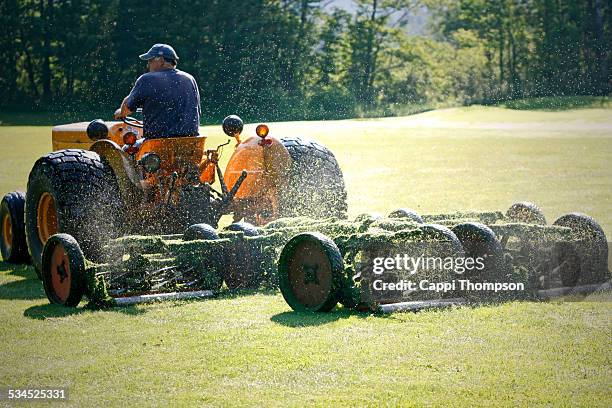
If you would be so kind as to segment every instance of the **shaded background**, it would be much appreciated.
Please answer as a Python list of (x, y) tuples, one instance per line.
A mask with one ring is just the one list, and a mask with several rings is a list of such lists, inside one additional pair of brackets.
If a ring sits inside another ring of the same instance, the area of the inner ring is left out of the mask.
[(133, 0), (0, 0), (0, 108), (5, 111), (38, 112), (61, 112), (86, 120), (89, 112), (111, 113), (146, 67), (137, 57), (157, 41), (173, 44), (181, 59), (178, 67), (195, 75), (202, 92), (203, 123), (215, 123), (229, 113), (239, 113), (246, 121), (263, 120), (334, 119), (361, 116), (388, 116), (405, 114), (440, 106), (479, 103), (489, 104), (529, 97), (569, 95), (609, 95), (610, 88), (612, 4), (605, 0), (404, 0), (311, 1), (303, 0), (183, 1)]

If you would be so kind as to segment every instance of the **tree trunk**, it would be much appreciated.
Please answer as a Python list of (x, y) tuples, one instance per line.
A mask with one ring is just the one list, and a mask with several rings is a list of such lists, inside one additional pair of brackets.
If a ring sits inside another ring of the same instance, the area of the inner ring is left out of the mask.
[(20, 27), (19, 31), (22, 42), (22, 49), (25, 56), (25, 63), (26, 71), (31, 92), (34, 99), (38, 99), (39, 95), (36, 82), (36, 78), (34, 70), (34, 66), (31, 55), (29, 51), (28, 37), (24, 31), (22, 27)]
[(509, 62), (510, 72), (511, 94), (511, 98), (518, 98), (520, 95), (520, 80), (517, 73), (516, 66), (516, 52), (515, 41), (514, 36), (511, 30), (509, 30), (510, 54)]
[(42, 96), (44, 104), (50, 102), (51, 98), (51, 69), (50, 65), (51, 53), (51, 29), (53, 6), (53, 0), (47, 0), (47, 5), (45, 6), (45, 0), (40, 0), (40, 4), (41, 22), (43, 26), (43, 50), (42, 73), (42, 84), (43, 92)]
[(595, 90), (598, 95), (608, 95), (608, 77), (607, 50), (608, 46), (606, 43), (604, 36), (604, 28), (601, 0), (594, 0), (594, 20), (597, 60), (598, 61), (599, 73), (598, 89)]
[(505, 40), (504, 42), (503, 28), (500, 27), (499, 32), (498, 44), (499, 50), (499, 82), (500, 92), (503, 92), (505, 78), (504, 65), (504, 46)]
[(373, 100), (372, 89), (370, 85), (373, 81), (374, 72), (373, 67), (375, 56), (373, 55), (374, 51), (374, 45), (375, 29), (378, 0), (373, 0), (372, 7), (372, 12), (370, 18), (370, 24), (368, 28), (368, 34), (366, 52), (366, 63), (364, 69), (364, 76), (362, 86), (363, 96), (367, 106), (373, 106)]

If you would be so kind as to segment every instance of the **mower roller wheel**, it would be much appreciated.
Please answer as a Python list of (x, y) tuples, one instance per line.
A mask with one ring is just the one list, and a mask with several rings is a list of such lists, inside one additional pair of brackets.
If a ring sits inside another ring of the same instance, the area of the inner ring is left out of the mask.
[(381, 214), (374, 212), (370, 212), (372, 213), (362, 213), (356, 216), (354, 220), (357, 222), (369, 222), (371, 223), (375, 221), (379, 220), (383, 218)]
[[(426, 224), (418, 226), (421, 233), (421, 246), (424, 241), (424, 245), (419, 253), (423, 256), (432, 256), (443, 259), (463, 257), (465, 255), (462, 243), (456, 235), (448, 228), (442, 225), (436, 224)], [(427, 270), (427, 278), (437, 282), (449, 282), (456, 278), (455, 271), (445, 268), (441, 265), (437, 266), (434, 262), (433, 270)], [(438, 293), (433, 291), (419, 291), (417, 297), (423, 300), (444, 297), (453, 297), (456, 292), (450, 291), (442, 293)]]
[(424, 222), (421, 216), (415, 211), (411, 209), (405, 208), (401, 208), (391, 212), (388, 216), (390, 218), (406, 218), (421, 224), (425, 223)]
[(422, 233), (422, 239), (444, 240), (450, 242), (452, 248), (450, 248), (454, 255), (461, 254), (463, 253), (463, 247), (461, 242), (454, 232), (448, 228), (442, 225), (436, 224), (425, 224), (419, 227), (419, 229)]
[(530, 202), (517, 202), (512, 205), (507, 211), (506, 216), (510, 221), (514, 222), (527, 223), (541, 225), (546, 225), (546, 219), (541, 209), (536, 205)]
[(29, 258), (25, 236), (24, 217), (25, 196), (23, 192), (16, 191), (6, 194), (3, 198), (0, 205), (0, 226), (1, 230), (0, 247), (3, 261), (14, 263), (22, 263), (27, 262)]
[(469, 271), (466, 271), (464, 276), (468, 279), (472, 279), (478, 281), (487, 281), (496, 282), (500, 279), (504, 264), (503, 249), (495, 234), (490, 228), (483, 224), (474, 222), (468, 222), (456, 225), (451, 229), (460, 241), (464, 249), (465, 256), (472, 259), (483, 258), (484, 269), (480, 271), (475, 268)]
[(220, 239), (215, 229), (211, 225), (202, 223), (189, 226), (185, 231), (183, 235), (183, 241), (202, 240), (215, 240)]
[(243, 237), (252, 237), (260, 235), (256, 227), (246, 222), (236, 222), (225, 228), (230, 231), (242, 232), (244, 236), (234, 238), (232, 242), (232, 246), (226, 253), (224, 278), (226, 285), (230, 290), (239, 289), (251, 289), (259, 287), (264, 277), (262, 267), (263, 257), (260, 245), (257, 243), (251, 242)]
[[(565, 272), (567, 278), (566, 282), (570, 284), (573, 280), (582, 285), (600, 283), (610, 279), (610, 272), (608, 268), (608, 245), (606, 236), (600, 225), (590, 216), (579, 213), (571, 213), (558, 218), (553, 225), (572, 228), (573, 241), (558, 244), (555, 249), (555, 260), (558, 265), (568, 269)], [(572, 259), (572, 264), (564, 262)]]
[[(189, 257), (185, 266), (190, 266), (196, 268), (201, 274), (200, 282), (202, 289), (213, 290), (215, 291), (220, 289), (223, 283), (222, 272), (224, 268), (225, 258), (224, 251), (209, 253), (205, 257), (200, 254), (195, 254), (195, 260)], [(189, 226), (185, 231), (182, 238), (184, 241), (205, 240), (218, 240), (219, 236), (214, 228), (210, 224), (201, 223)]]
[(284, 298), (291, 308), (296, 311), (327, 312), (334, 308), (338, 302), (344, 268), (342, 256), (336, 244), (329, 238), (322, 234), (314, 232), (307, 232), (295, 236), (286, 244), (281, 253), (278, 265), (279, 275), (279, 286)]
[(361, 223), (361, 225), (359, 229), (359, 232), (364, 232), (375, 222), (382, 219), (382, 215), (378, 213), (374, 212), (370, 213), (362, 213), (355, 217), (354, 221), (360, 223)]
[(559, 275), (563, 286), (570, 287), (577, 285), (581, 274), (581, 259), (573, 245), (568, 242), (558, 242), (553, 247), (553, 257), (554, 267), (559, 267)]
[(257, 227), (247, 222), (241, 221), (239, 222), (233, 223), (226, 227), (225, 229), (229, 231), (234, 231), (243, 232), (244, 236), (256, 236), (260, 235), (259, 231)]
[(110, 166), (95, 152), (77, 149), (67, 149), (50, 153), (37, 160), (30, 173), (25, 201), (25, 233), (28, 249), (39, 277), (42, 269), (42, 254), (45, 243), (50, 236), (60, 232), (71, 234), (80, 244), (87, 258), (96, 261), (102, 261), (104, 253), (102, 248), (108, 239), (118, 236), (120, 232), (123, 218), (123, 205), (115, 176)]
[(70, 234), (55, 234), (48, 239), (45, 245), (42, 256), (42, 277), (44, 289), (51, 304), (60, 304), (69, 307), (74, 307), (78, 305), (84, 294), (86, 286), (85, 271), (85, 258), (81, 249), (77, 241)]

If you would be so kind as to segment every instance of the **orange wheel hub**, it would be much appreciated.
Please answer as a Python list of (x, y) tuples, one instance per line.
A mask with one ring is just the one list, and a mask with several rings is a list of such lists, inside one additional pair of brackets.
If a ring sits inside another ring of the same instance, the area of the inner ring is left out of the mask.
[(12, 245), (12, 225), (10, 215), (9, 213), (5, 214), (2, 220), (2, 233), (4, 246), (6, 249), (9, 253)]
[(41, 242), (44, 245), (51, 235), (58, 233), (58, 226), (57, 213), (54, 198), (48, 193), (46, 192), (40, 197), (37, 208), (37, 221), (38, 235)]
[(53, 290), (56, 296), (61, 303), (66, 302), (70, 293), (71, 283), (71, 275), (69, 259), (64, 247), (58, 243), (54, 248), (51, 259), (51, 282)]

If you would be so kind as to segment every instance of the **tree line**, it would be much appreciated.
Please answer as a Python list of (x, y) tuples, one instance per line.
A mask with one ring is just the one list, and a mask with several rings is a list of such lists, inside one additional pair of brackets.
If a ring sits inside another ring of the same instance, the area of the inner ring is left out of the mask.
[[(2, 109), (112, 111), (130, 89), (138, 75), (145, 71), (145, 64), (137, 58), (156, 42), (173, 44), (180, 58), (179, 68), (194, 74), (201, 89), (204, 122), (216, 121), (230, 113), (238, 113), (248, 120), (332, 119), (368, 115), (391, 115), (438, 104), (494, 103), (505, 100), (541, 96), (574, 95), (609, 95), (611, 87), (612, 4), (605, 0), (355, 0), (351, 12), (334, 7), (331, 1), (287, 0), (146, 0), (0, 0), (0, 104)], [(411, 13), (426, 10), (429, 30), (424, 35), (408, 35), (407, 26)]]

